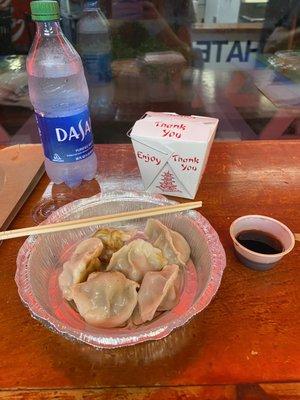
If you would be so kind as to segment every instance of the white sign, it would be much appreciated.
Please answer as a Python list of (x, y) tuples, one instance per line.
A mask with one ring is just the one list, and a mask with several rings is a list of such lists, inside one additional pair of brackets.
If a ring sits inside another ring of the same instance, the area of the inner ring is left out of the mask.
[(249, 40), (245, 41), (235, 40), (236, 41), (223, 40), (217, 39), (219, 40), (198, 40), (193, 42), (193, 47), (196, 52), (200, 52), (203, 60), (206, 66), (217, 68), (219, 67), (226, 68), (237, 67), (237, 65), (242, 68), (253, 68), (258, 50), (259, 42)]

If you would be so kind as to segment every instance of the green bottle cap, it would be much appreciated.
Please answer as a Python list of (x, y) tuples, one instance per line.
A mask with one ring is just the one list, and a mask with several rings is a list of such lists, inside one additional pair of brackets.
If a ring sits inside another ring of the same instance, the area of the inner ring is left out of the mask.
[(32, 19), (35, 21), (49, 21), (58, 20), (60, 16), (59, 7), (59, 3), (55, 0), (35, 0), (30, 3)]

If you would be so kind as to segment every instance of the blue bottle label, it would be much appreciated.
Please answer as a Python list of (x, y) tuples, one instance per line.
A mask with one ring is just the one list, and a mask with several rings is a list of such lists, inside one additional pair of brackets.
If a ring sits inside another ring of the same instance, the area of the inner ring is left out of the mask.
[(88, 108), (86, 108), (83, 112), (65, 117), (45, 117), (38, 113), (35, 113), (39, 132), (44, 150), (45, 157), (54, 162), (61, 163), (70, 163), (82, 160), (90, 156), (93, 151), (93, 137), (91, 129), (91, 123)]
[(112, 60), (111, 53), (104, 53), (99, 55), (87, 54), (82, 55), (82, 59), (88, 78), (89, 82), (100, 83), (107, 83), (111, 82), (112, 78), (111, 63)]

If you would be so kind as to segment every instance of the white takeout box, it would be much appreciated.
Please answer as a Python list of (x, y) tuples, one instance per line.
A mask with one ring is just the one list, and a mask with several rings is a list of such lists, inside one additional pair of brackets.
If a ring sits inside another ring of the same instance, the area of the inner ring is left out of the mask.
[(161, 193), (167, 195), (182, 197), (191, 199), (195, 198), (208, 158), (212, 142), (214, 138), (218, 123), (218, 119), (196, 116), (183, 116), (173, 113), (163, 113), (147, 112), (144, 117), (136, 122), (133, 127), (130, 134), (143, 182), (146, 191), (152, 193)]

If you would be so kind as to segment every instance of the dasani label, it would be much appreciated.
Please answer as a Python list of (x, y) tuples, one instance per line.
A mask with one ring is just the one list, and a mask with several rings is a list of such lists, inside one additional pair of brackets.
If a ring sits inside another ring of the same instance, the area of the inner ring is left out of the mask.
[(45, 117), (38, 113), (35, 113), (40, 136), (43, 144), (45, 157), (46, 157), (51, 161), (59, 163), (69, 163), (82, 160), (90, 156), (93, 151), (93, 135), (92, 135), (90, 118), (88, 108), (79, 113), (65, 117)]

